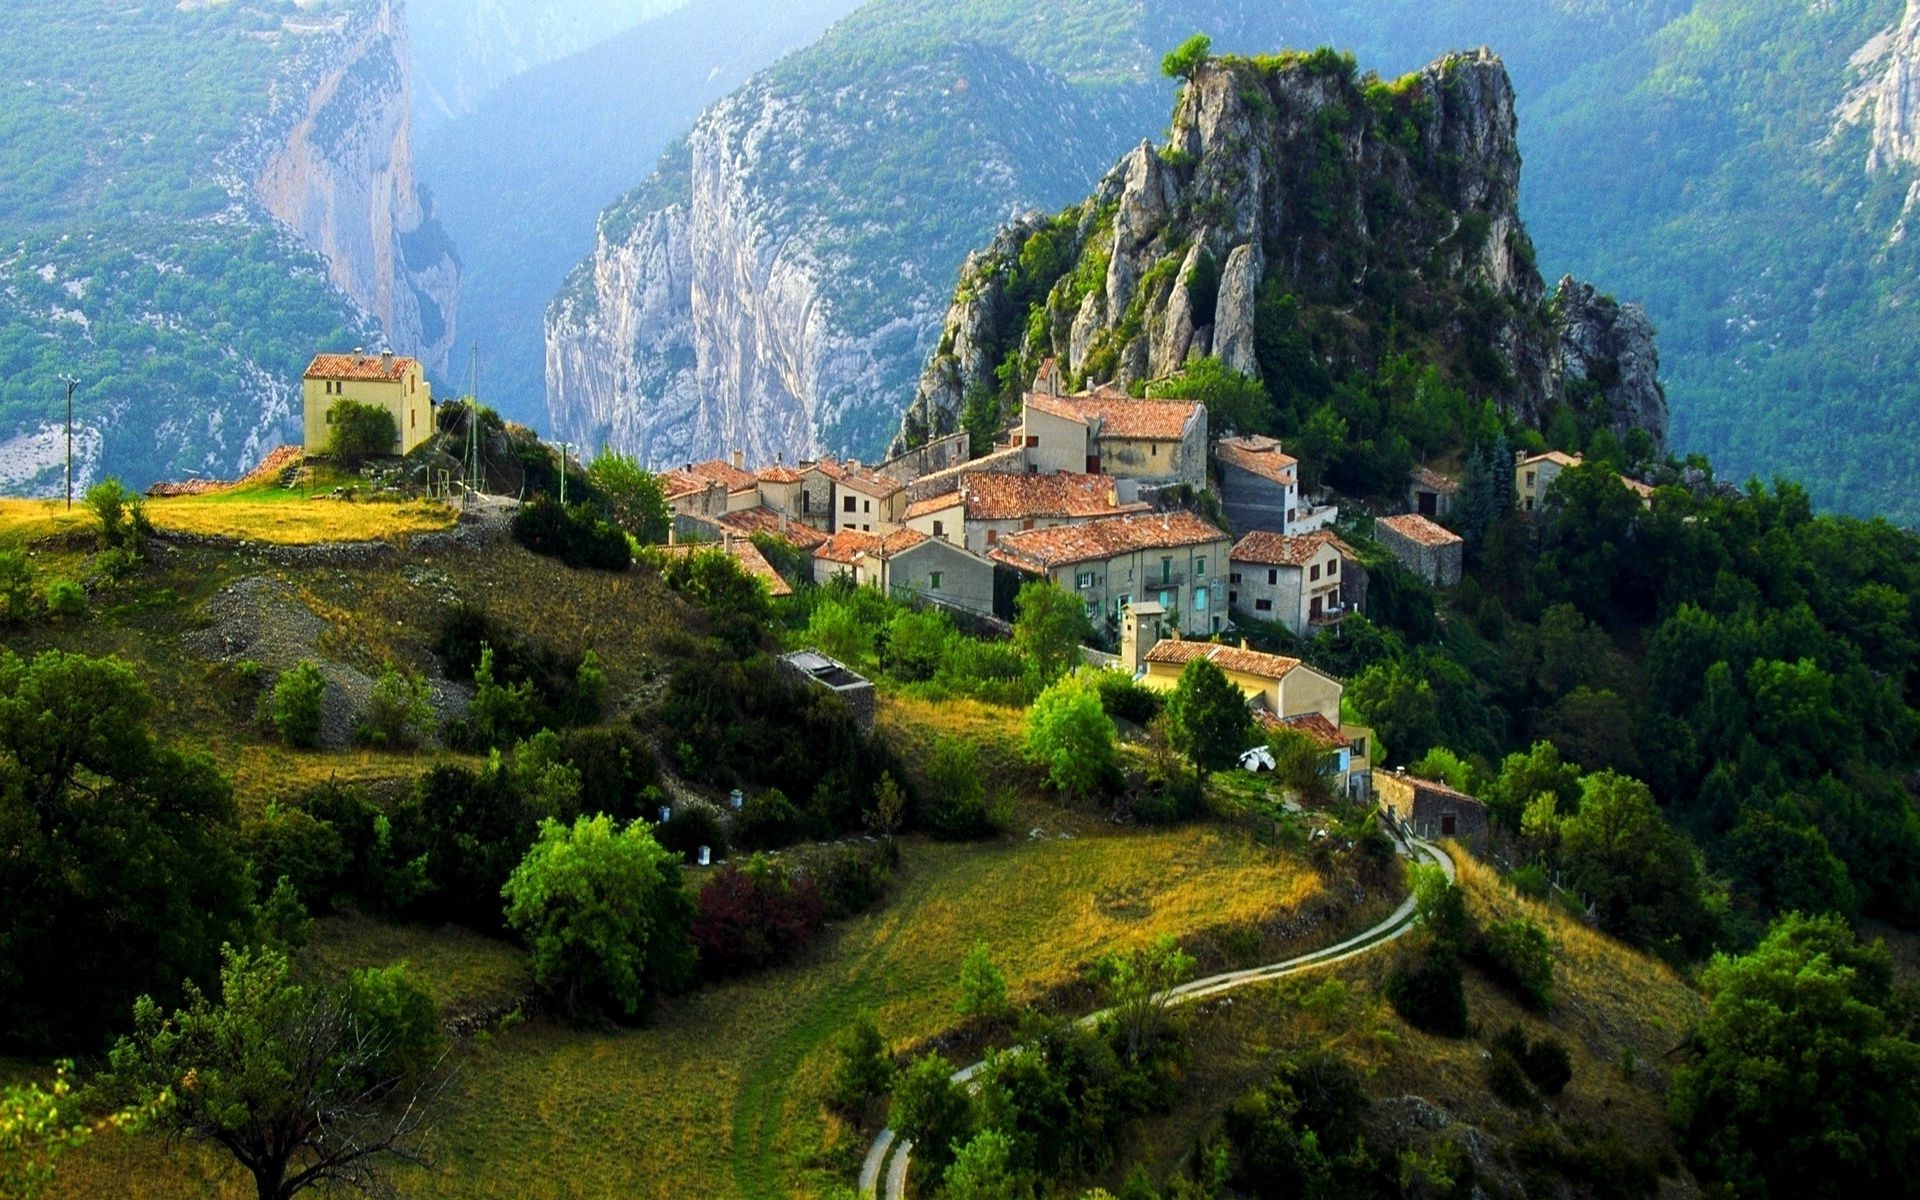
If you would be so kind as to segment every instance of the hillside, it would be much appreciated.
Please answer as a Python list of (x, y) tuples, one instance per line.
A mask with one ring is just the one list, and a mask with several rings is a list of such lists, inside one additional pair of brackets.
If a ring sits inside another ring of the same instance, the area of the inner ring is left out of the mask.
[[(647, 175), (669, 142), (688, 131), (700, 110), (788, 51), (807, 43), (854, 5), (854, 0), (822, 0), (783, 6), (773, 15), (717, 0), (700, 0), (642, 21), (588, 48), (524, 70), (435, 124), (419, 138), (419, 171), (433, 183), (438, 218), (459, 249), (463, 266), (460, 328), (450, 355), (454, 375), (464, 382), (471, 349), (478, 349), (483, 395), (510, 418), (531, 423), (545, 419), (542, 315), (568, 273), (594, 246), (596, 218), (606, 205)], [(428, 17), (416, 3), (411, 10), (418, 46), (433, 36)]]
[[(1566, 416), (1622, 439), (1638, 429), (1654, 450), (1664, 443), (1667, 417), (1651, 330), (1637, 310), (1598, 299), (1592, 287), (1567, 279), (1548, 297), (1519, 211), (1520, 163), (1512, 89), (1500, 60), (1487, 54), (1449, 56), (1393, 82), (1358, 76), (1352, 59), (1326, 51), (1255, 59), (1217, 59), (1195, 66), (1162, 150), (1144, 142), (1109, 173), (1090, 198), (1052, 218), (1024, 217), (966, 263), (938, 345), (896, 444), (904, 447), (958, 428), (970, 402), (993, 402), (1008, 416), (1044, 360), (1056, 359), (1070, 383), (1144, 388), (1201, 358), (1264, 384), (1267, 407), (1213, 414), (1218, 429), (1297, 436), (1331, 403), (1356, 436), (1404, 437), (1419, 431), (1367, 421), (1338, 395), (1355, 380), (1389, 379), (1395, 361), (1431, 370), (1473, 403), (1490, 399), (1518, 423), (1542, 430)], [(990, 412), (975, 436), (998, 429)], [(1380, 490), (1398, 488), (1387, 471)]]
[(1205, 25), (1226, 45), (1251, 49), (1309, 36), (1309, 22), (1293, 7), (1202, 3), (1163, 5), (1033, 3), (871, 4), (708, 111), (650, 182), (602, 215), (595, 254), (578, 266), (547, 315), (547, 405), (555, 435), (591, 445), (607, 440), (654, 463), (677, 462), (741, 446), (756, 460), (826, 449), (874, 455), (890, 437), (898, 396), (908, 392), (936, 333), (940, 312), (962, 256), (1016, 208), (1060, 206), (1083, 194), (1118, 152), (1159, 121), (1168, 91), (1154, 70), (1163, 46)]
[(44, 494), (58, 485), (65, 440), (51, 434), (64, 418), (63, 373), (81, 378), (75, 402), (77, 472), (83, 481), (111, 471), (137, 483), (197, 473), (221, 477), (247, 470), (293, 427), (299, 373), (315, 346), (380, 343), (438, 362), (452, 339), (458, 290), (458, 262), (416, 186), (410, 157), (407, 32), (388, 0), (348, 0), (304, 7), (47, 4), (11, 4), (0, 21), (0, 105), (8, 126), (0, 157), (0, 488)]

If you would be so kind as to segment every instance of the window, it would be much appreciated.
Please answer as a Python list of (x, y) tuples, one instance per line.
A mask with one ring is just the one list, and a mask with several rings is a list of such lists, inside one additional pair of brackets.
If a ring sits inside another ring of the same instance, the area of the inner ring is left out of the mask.
[(1195, 589), (1194, 596), (1194, 607), (1196, 612), (1205, 612), (1208, 608), (1209, 597), (1207, 588), (1201, 587)]
[(936, 519), (933, 523), (933, 536), (943, 538), (945, 535), (944, 522)]
[(856, 499), (851, 494), (843, 498), (843, 513), (852, 514), (856, 512)]
[(1229, 601), (1230, 607), (1238, 605), (1239, 601), (1238, 593), (1235, 591), (1230, 591), (1229, 596)]
[(1365, 737), (1356, 737), (1352, 739), (1351, 753), (1354, 758), (1363, 759), (1367, 757), (1367, 741)]
[(1321, 577), (1321, 565), (1315, 564), (1310, 567), (1309, 574), (1310, 581), (1318, 581)]
[(942, 572), (935, 571), (930, 573), (929, 580), (929, 589), (935, 591), (940, 590), (942, 583)]
[(1525, 487), (1530, 490), (1535, 487), (1537, 472), (1530, 470), (1525, 473)]
[(998, 536), (998, 531), (990, 529), (986, 531), (986, 543), (989, 545), (997, 544)]
[(1290, 526), (1297, 520), (1297, 509), (1293, 508), (1288, 508), (1286, 516), (1286, 523)]
[(1327, 565), (1326, 573), (1329, 578), (1339, 573), (1340, 561), (1336, 559), (1331, 561)]
[(1025, 440), (1026, 447), (1030, 449), (1037, 449), (1040, 444), (1040, 440), (1038, 436), (1034, 435), (1028, 435)]
[(1094, 572), (1081, 572), (1076, 575), (1076, 587), (1083, 589), (1090, 589), (1095, 586), (1096, 578)]
[(803, 489), (801, 493), (802, 506), (802, 514), (811, 515), (812, 508), (811, 501), (812, 497), (811, 493)]
[(1033, 519), (1025, 519), (1022, 523), (1022, 530), (1025, 531), (1034, 529), (1035, 524)]
[(1160, 447), (1156, 444), (1151, 447), (1151, 453), (1153, 457), (1158, 457)]
[(1231, 572), (1229, 578), (1230, 584), (1238, 584), (1242, 582), (1242, 574), (1239, 572)]
[(1268, 572), (1268, 584), (1271, 586), (1277, 585), (1277, 569), (1270, 569)]
[(1197, 577), (1204, 577), (1206, 574), (1206, 559), (1204, 557), (1196, 559), (1195, 572)]
[(1162, 562), (1162, 583), (1172, 581), (1172, 565), (1173, 561), (1171, 557), (1163, 557)]
[(417, 418), (418, 414), (417, 410), (410, 410), (409, 417), (409, 428), (417, 428)]
[(1273, 605), (1271, 599), (1257, 599), (1254, 606), (1256, 611), (1265, 612), (1271, 612)]

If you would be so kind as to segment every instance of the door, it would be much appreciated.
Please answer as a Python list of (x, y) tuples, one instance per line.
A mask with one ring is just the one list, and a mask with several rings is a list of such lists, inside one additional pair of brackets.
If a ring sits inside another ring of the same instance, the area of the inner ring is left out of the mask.
[(1437, 494), (1429, 492), (1420, 492), (1418, 496), (1418, 510), (1420, 515), (1432, 517), (1437, 514)]
[(1441, 818), (1441, 836), (1450, 837), (1455, 835), (1457, 830), (1457, 817), (1455, 813), (1449, 812), (1443, 814)]

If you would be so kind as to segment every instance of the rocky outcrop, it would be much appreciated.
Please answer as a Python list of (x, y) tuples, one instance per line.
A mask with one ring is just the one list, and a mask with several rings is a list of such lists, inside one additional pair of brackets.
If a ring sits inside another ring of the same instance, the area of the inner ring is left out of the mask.
[(1454, 376), (1527, 422), (1540, 423), (1565, 398), (1567, 379), (1598, 382), (1622, 427), (1642, 427), (1660, 444), (1668, 423), (1646, 314), (1569, 283), (1561, 316), (1546, 316), (1545, 292), (1518, 209), (1520, 167), (1512, 86), (1498, 58), (1485, 50), (1446, 56), (1418, 73), (1390, 83), (1356, 78), (1351, 60), (1325, 52), (1256, 62), (1228, 58), (1203, 65), (1182, 93), (1166, 148), (1138, 145), (1058, 227), (1074, 231), (1051, 290), (1022, 312), (990, 302), (1023, 274), (1020, 251), (1040, 225), (1031, 218), (1009, 227), (986, 251), (969, 260), (939, 344), (896, 446), (953, 429), (965, 398), (981, 390), (1004, 391), (1006, 358), (1022, 378), (1045, 357), (1057, 359), (1073, 385), (1111, 382), (1123, 386), (1176, 373), (1192, 357), (1210, 355), (1252, 377), (1264, 371), (1255, 330), (1263, 299), (1291, 304), (1314, 327), (1329, 365), (1371, 369), (1385, 350), (1376, 331), (1395, 325), (1426, 339)]
[(1659, 378), (1659, 363), (1654, 327), (1641, 304), (1624, 304), (1569, 276), (1560, 280), (1552, 305), (1560, 335), (1557, 373), (1568, 391), (1575, 382), (1589, 383), (1604, 407), (1605, 422), (1619, 438), (1636, 428), (1646, 431), (1657, 445), (1664, 445), (1668, 422), (1667, 400)]
[(1909, 0), (1903, 21), (1887, 37), (1886, 66), (1872, 90), (1873, 137), (1867, 165), (1869, 172), (1920, 167), (1920, 0)]
[(246, 176), (254, 200), (326, 260), (332, 283), (374, 317), (393, 350), (421, 357), (433, 370), (444, 369), (453, 338), (459, 287), (459, 261), (413, 174), (408, 36), (400, 0), (377, 0), (347, 14), (333, 35), (312, 39), (276, 92), (274, 109), (247, 155)]

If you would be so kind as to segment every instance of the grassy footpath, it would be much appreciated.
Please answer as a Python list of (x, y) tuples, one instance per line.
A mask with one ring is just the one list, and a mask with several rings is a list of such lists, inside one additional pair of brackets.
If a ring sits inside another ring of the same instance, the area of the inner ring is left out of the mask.
[[(885, 909), (840, 925), (808, 963), (699, 992), (665, 1011), (651, 1029), (586, 1031), (542, 1019), (487, 1038), (463, 1054), (438, 1125), (439, 1171), (402, 1181), (406, 1194), (430, 1197), (701, 1196), (734, 1197), (813, 1196), (850, 1179), (865, 1139), (826, 1116), (819, 1105), (837, 1033), (863, 1008), (898, 1045), (929, 1037), (952, 1025), (953, 980), (967, 947), (978, 937), (993, 944), (1019, 999), (1068, 983), (1095, 956), (1158, 934), (1264, 923), (1327, 900), (1320, 879), (1296, 861), (1248, 846), (1240, 835), (1205, 827), (1149, 833), (1107, 831), (1090, 825), (986, 847), (909, 844), (898, 894)], [(327, 929), (320, 942), (330, 965), (409, 958), (445, 1000), (471, 1001), (511, 981), (517, 956), (472, 935), (349, 925)], [(212, 1160), (185, 1150), (169, 1156), (149, 1141), (115, 1138), (72, 1155), (54, 1196), (118, 1195), (138, 1200), (245, 1193), (237, 1180), (208, 1192)]]

